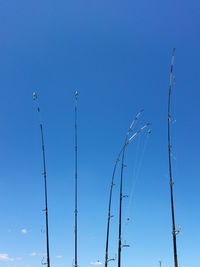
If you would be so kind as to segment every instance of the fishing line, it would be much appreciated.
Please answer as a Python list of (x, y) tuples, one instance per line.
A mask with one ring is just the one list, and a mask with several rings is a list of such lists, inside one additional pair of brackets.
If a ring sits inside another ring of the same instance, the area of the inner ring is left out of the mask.
[(133, 175), (132, 184), (130, 188), (131, 188), (131, 192), (130, 193), (128, 202), (126, 210), (126, 220), (124, 224), (124, 230), (125, 228), (124, 234), (125, 238), (127, 237), (128, 227), (129, 224), (131, 220), (130, 217), (131, 212), (130, 211), (133, 199), (133, 197), (135, 190), (136, 185), (139, 178), (140, 172), (142, 165), (145, 153), (149, 138), (149, 134), (147, 132), (144, 143), (142, 150), (139, 157), (139, 152), (141, 149), (139, 151), (139, 148), (141, 144), (141, 138), (140, 136), (139, 144), (137, 147), (138, 150), (137, 153), (136, 157), (137, 161), (137, 166), (133, 169), (135, 170)]
[(118, 267), (121, 267), (121, 251), (122, 247), (130, 247), (127, 245), (122, 246), (122, 206), (123, 198), (128, 196), (124, 195), (123, 194), (123, 175), (124, 163), (124, 159), (126, 147), (131, 141), (133, 138), (151, 124), (149, 123), (148, 123), (143, 126), (134, 134), (127, 140), (127, 136), (126, 135), (125, 144), (122, 151), (123, 152), (122, 157), (121, 170), (120, 187), (120, 197), (119, 214), (119, 226), (118, 243)]
[[(124, 235), (125, 239), (127, 235), (127, 229), (129, 222), (130, 218), (128, 216), (129, 212), (128, 212), (130, 204), (130, 199), (132, 199), (132, 193), (133, 189), (131, 189), (131, 192), (129, 194), (129, 198), (128, 202), (126, 206), (125, 217), (126, 218), (124, 224)], [(133, 176), (136, 177), (136, 170), (138, 165), (139, 159), (139, 154), (141, 142), (141, 136), (139, 135), (137, 144), (135, 158), (133, 172)], [(133, 181), (132, 184), (131, 188), (133, 188)], [(128, 183), (127, 184), (128, 186)]]
[[(136, 172), (139, 160), (139, 155), (141, 143), (141, 135), (139, 134), (138, 138), (137, 136), (136, 148), (135, 157), (136, 155), (135, 160), (133, 164), (134, 165), (133, 169), (134, 171), (133, 176), (136, 176)], [(128, 192), (128, 190), (130, 187), (128, 186), (129, 182), (128, 184), (128, 179), (125, 179), (124, 184), (125, 191), (124, 189), (124, 191)], [(138, 119), (133, 127), (134, 129), (136, 126), (137, 122), (139, 122), (139, 121)], [(142, 122), (139, 123), (142, 124)], [(125, 166), (126, 168), (126, 165)]]
[(139, 161), (139, 156), (141, 149), (141, 135), (139, 135), (137, 145), (135, 157), (135, 159), (133, 165), (134, 163), (133, 167), (134, 165), (133, 170), (133, 177), (136, 177), (137, 170)]
[[(136, 147), (135, 158), (133, 165), (134, 165), (133, 170), (133, 175), (135, 178), (136, 174), (136, 169), (138, 165), (139, 157), (140, 148), (141, 142), (141, 135), (139, 135), (138, 138)], [(128, 216), (127, 214), (127, 210), (130, 202), (131, 193), (129, 193), (129, 198), (128, 202), (126, 206), (125, 216), (126, 220), (125, 224), (126, 224)], [(129, 185), (127, 184), (129, 184), (127, 179), (124, 181), (128, 182), (126, 184), (126, 190), (127, 190), (126, 192), (128, 193), (128, 188), (131, 188), (127, 186)]]
[(146, 136), (143, 148), (141, 155), (140, 160), (138, 164), (138, 168), (136, 172), (136, 179), (137, 181), (140, 172), (144, 157), (145, 151), (146, 153), (146, 148), (148, 143), (149, 137), (149, 133), (147, 133)]
[[(131, 181), (132, 181), (130, 196), (127, 209), (127, 212), (129, 212), (130, 206), (132, 201), (133, 195), (135, 188), (137, 182), (139, 178), (139, 175), (143, 160), (147, 145), (148, 140), (148, 136), (146, 134), (145, 142), (143, 144), (143, 148), (139, 150), (141, 151), (140, 156), (138, 151), (137, 153), (137, 165), (134, 169), (134, 172), (132, 177), (133, 177)], [(141, 136), (140, 139), (140, 144), (139, 144), (141, 147)], [(139, 146), (138, 147), (139, 149)]]
[[(121, 150), (120, 151), (116, 160), (115, 163), (112, 176), (110, 189), (109, 196), (108, 214), (107, 223), (106, 242), (105, 261), (105, 267), (107, 267), (107, 264), (109, 260), (108, 255), (109, 240), (110, 224), (110, 218), (113, 217), (111, 214), (112, 193), (114, 184), (114, 181), (116, 169), (122, 153), (124, 154), (125, 149), (128, 144), (132, 141), (137, 134), (149, 125), (150, 124), (147, 124), (142, 127), (137, 131), (129, 138), (129, 135), (132, 130), (133, 126), (138, 119), (138, 118), (143, 111), (144, 110), (140, 110), (132, 122), (126, 135), (125, 143)], [(121, 239), (121, 235), (119, 239), (120, 241)], [(123, 160), (122, 163), (123, 165)]]

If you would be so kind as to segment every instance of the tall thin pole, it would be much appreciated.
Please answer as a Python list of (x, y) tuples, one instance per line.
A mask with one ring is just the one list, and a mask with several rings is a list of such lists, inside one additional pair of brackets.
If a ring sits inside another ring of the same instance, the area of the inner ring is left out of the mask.
[[(105, 267), (107, 267), (109, 259), (108, 258), (109, 239), (110, 225), (110, 220), (112, 216), (111, 215), (111, 210), (112, 196), (113, 186), (115, 185), (114, 183), (114, 179), (117, 165), (120, 160), (121, 153), (123, 152), (123, 148), (118, 155), (117, 159), (116, 159), (113, 171), (111, 183), (109, 197), (108, 215), (107, 226), (106, 243), (105, 261)], [(128, 136), (130, 132), (131, 131), (134, 124), (138, 119), (138, 118), (141, 114), (144, 111), (142, 110), (138, 112), (138, 113), (132, 122), (130, 126), (126, 136)]]
[(122, 158), (121, 173), (120, 190), (120, 199), (119, 216), (119, 229), (118, 250), (118, 267), (122, 266), (121, 265), (121, 246), (122, 248), (121, 243), (121, 226), (122, 210), (122, 200), (123, 196), (122, 193), (123, 177), (124, 160), (125, 150), (125, 149), (124, 147)]
[[(121, 235), (122, 237), (121, 228), (122, 211), (122, 206), (123, 192), (122, 194), (123, 187), (122, 189), (123, 185), (123, 177), (124, 161), (125, 151), (126, 147), (124, 147), (122, 157), (121, 172), (120, 189), (120, 199), (119, 216), (119, 229), (118, 250), (118, 267), (122, 266), (121, 265), (121, 247), (122, 249), (121, 240)], [(127, 134), (125, 141), (126, 144), (128, 137), (128, 136)]]
[(78, 266), (77, 259), (77, 212), (78, 214), (77, 207), (77, 103), (78, 93), (76, 90), (75, 95), (75, 262), (74, 266), (76, 267)]
[(111, 183), (109, 197), (108, 215), (107, 224), (106, 243), (105, 262), (105, 267), (107, 267), (109, 261), (113, 260), (115, 259), (109, 259), (108, 256), (109, 241), (110, 225), (110, 219), (114, 216), (111, 216), (111, 211), (112, 195), (114, 183), (115, 174), (118, 163), (120, 160), (121, 155), (125, 149), (128, 144), (144, 129), (151, 124), (148, 123), (143, 126), (138, 130), (129, 138), (129, 135), (132, 130), (133, 127), (135, 122), (136, 122), (143, 111), (144, 110), (142, 110), (138, 112), (136, 116), (132, 122), (126, 135), (126, 137), (124, 145), (120, 151), (115, 162), (114, 168), (113, 171)]
[[(114, 183), (114, 179), (116, 170), (118, 163), (120, 160), (121, 152), (122, 154), (123, 150), (122, 148), (118, 155), (117, 159), (116, 159), (114, 167), (113, 172), (111, 183), (109, 199), (108, 215), (107, 228), (106, 241), (106, 245), (105, 262), (105, 267), (107, 267), (108, 263), (110, 260), (109, 258), (108, 260), (108, 255), (109, 241), (110, 225), (110, 221), (111, 217), (114, 217), (112, 216), (111, 215), (111, 210), (112, 196), (113, 186), (115, 185)], [(128, 145), (127, 143), (126, 145)]]
[(50, 267), (50, 262), (49, 245), (49, 239), (48, 222), (48, 212), (47, 195), (47, 186), (46, 169), (45, 151), (44, 141), (43, 128), (41, 119), (40, 114), (40, 108), (38, 98), (36, 94), (37, 93), (33, 93), (33, 98), (36, 102), (37, 100), (37, 109), (39, 116), (40, 124), (41, 136), (42, 144), (43, 162), (43, 170), (44, 170), (43, 174), (44, 178), (45, 192), (45, 208), (46, 224), (46, 240), (47, 258), (47, 267)]
[(112, 194), (114, 183), (114, 178), (117, 165), (119, 161), (119, 156), (120, 158), (121, 152), (118, 156), (116, 161), (115, 164), (113, 172), (111, 185), (110, 190), (109, 202), (108, 215), (107, 228), (106, 241), (106, 245), (105, 262), (105, 267), (107, 267), (108, 261), (108, 253), (109, 237), (110, 224), (111, 212), (111, 206), (112, 198)]
[(172, 177), (171, 158), (171, 151), (170, 132), (170, 123), (171, 119), (170, 110), (171, 92), (172, 79), (173, 71), (174, 60), (175, 48), (173, 48), (172, 59), (171, 65), (170, 82), (169, 88), (168, 105), (168, 145), (169, 161), (169, 165), (170, 183), (171, 203), (172, 221), (172, 231), (173, 239), (174, 257), (174, 266), (177, 267), (178, 267), (177, 252), (176, 239), (175, 220), (174, 210), (173, 193), (173, 182)]
[[(118, 267), (121, 267), (121, 252), (122, 246), (121, 242), (122, 238), (121, 224), (122, 216), (122, 200), (124, 196), (123, 195), (123, 170), (125, 165), (124, 164), (125, 151), (127, 146), (125, 145), (124, 145), (122, 157), (121, 171), (120, 188), (120, 198), (119, 215), (119, 228), (118, 245)], [(145, 128), (151, 124), (149, 123), (147, 123), (137, 131), (135, 135), (136, 135), (142, 131)], [(129, 136), (130, 128), (126, 136), (125, 143), (126, 145), (127, 141), (132, 139), (132, 136), (129, 140), (128, 138), (128, 134)]]

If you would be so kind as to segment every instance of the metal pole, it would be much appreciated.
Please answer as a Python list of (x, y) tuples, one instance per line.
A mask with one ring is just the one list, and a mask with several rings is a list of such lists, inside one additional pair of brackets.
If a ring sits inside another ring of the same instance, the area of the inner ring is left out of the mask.
[(174, 257), (174, 266), (177, 267), (178, 267), (177, 252), (176, 239), (175, 220), (174, 210), (173, 193), (173, 182), (172, 177), (171, 158), (171, 152), (170, 133), (170, 123), (171, 119), (170, 110), (171, 92), (172, 77), (173, 71), (174, 60), (175, 48), (173, 48), (172, 59), (171, 67), (170, 80), (169, 90), (168, 103), (168, 145), (169, 161), (169, 165), (170, 183), (171, 203), (172, 221), (172, 229), (173, 239)]
[(75, 262), (74, 266), (76, 267), (78, 266), (77, 259), (77, 212), (78, 214), (77, 207), (77, 101), (78, 93), (76, 90), (75, 95)]
[(43, 168), (44, 172), (43, 172), (45, 188), (45, 207), (46, 225), (46, 240), (47, 258), (47, 267), (50, 267), (50, 262), (49, 245), (49, 239), (48, 222), (48, 212), (47, 195), (47, 186), (46, 169), (45, 153), (44, 138), (43, 133), (43, 129), (42, 122), (40, 116), (40, 111), (39, 102), (36, 93), (33, 93), (33, 99), (36, 100), (37, 100), (37, 106), (38, 104), (37, 110), (39, 115), (40, 123), (41, 137), (42, 143), (43, 161)]

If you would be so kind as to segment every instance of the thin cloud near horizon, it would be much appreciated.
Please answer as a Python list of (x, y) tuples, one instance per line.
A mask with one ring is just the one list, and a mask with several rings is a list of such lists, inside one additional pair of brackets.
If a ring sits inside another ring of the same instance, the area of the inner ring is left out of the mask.
[(95, 262), (92, 262), (89, 264), (94, 265), (102, 265), (103, 263), (99, 261)]
[(0, 261), (6, 261), (8, 262), (19, 261), (23, 259), (20, 257), (12, 258), (7, 255), (9, 254), (0, 254)]

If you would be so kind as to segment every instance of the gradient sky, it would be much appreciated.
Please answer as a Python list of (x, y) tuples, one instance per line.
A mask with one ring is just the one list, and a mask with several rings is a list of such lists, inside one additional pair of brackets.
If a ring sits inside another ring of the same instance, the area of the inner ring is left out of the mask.
[[(152, 122), (152, 133), (148, 138), (143, 135), (127, 148), (124, 192), (128, 194), (133, 193), (133, 200), (124, 200), (123, 227), (123, 241), (127, 240), (131, 247), (122, 250), (122, 266), (153, 267), (159, 266), (158, 260), (162, 260), (163, 267), (173, 267), (173, 260), (167, 141), (167, 102), (172, 48), (176, 47), (174, 71), (176, 82), (172, 95), (172, 136), (174, 191), (176, 226), (181, 225), (181, 233), (177, 236), (178, 258), (180, 267), (199, 267), (200, 235), (200, 199), (199, 152), (200, 142), (199, 105), (200, 65), (200, 0), (178, 0), (160, 1), (156, 0), (124, 1), (87, 0), (83, 1), (59, 0), (28, 1), (0, 0), (0, 77), (1, 99), (0, 120), (1, 124), (0, 153), (0, 198), (1, 208), (0, 231), (0, 267), (39, 267), (45, 251), (45, 237), (41, 230), (44, 225), (44, 198), (42, 172), (42, 156), (39, 123), (35, 104), (32, 99), (33, 90), (39, 93), (46, 149), (49, 210), (50, 249), (51, 267), (72, 267), (74, 255), (74, 92), (78, 88), (78, 188), (79, 194), (78, 211), (78, 263), (80, 267), (91, 267), (91, 263), (104, 262), (106, 227), (109, 188), (115, 159), (123, 143), (126, 132), (133, 118), (140, 109), (145, 108), (143, 119)], [(110, 257), (114, 257), (117, 251), (117, 237), (119, 180), (120, 170), (118, 169), (116, 177), (116, 186), (114, 190), (112, 212), (115, 216), (111, 223)], [(127, 206), (130, 219), (129, 227), (125, 226)], [(110, 262), (109, 267), (116, 266), (117, 262)], [(139, 168), (139, 176), (133, 175)]]

